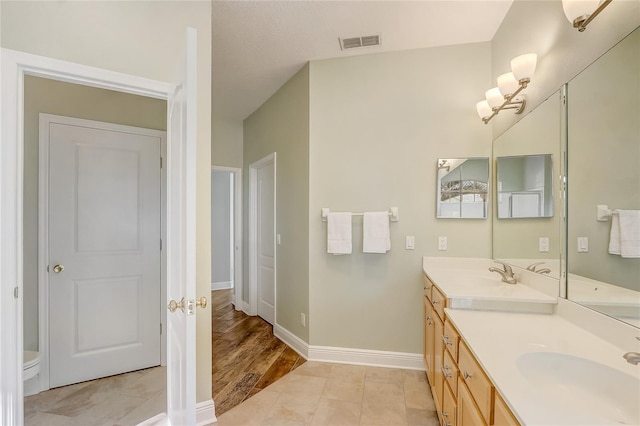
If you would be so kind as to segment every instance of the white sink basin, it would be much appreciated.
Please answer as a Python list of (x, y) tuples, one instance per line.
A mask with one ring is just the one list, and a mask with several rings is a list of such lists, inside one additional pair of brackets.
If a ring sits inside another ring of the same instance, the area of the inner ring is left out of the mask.
[(573, 411), (590, 420), (590, 424), (617, 424), (640, 425), (640, 380), (623, 372), (602, 364), (583, 358), (562, 353), (548, 352), (529, 352), (518, 357), (516, 362), (519, 372), (540, 392), (540, 396), (549, 404), (569, 411)]

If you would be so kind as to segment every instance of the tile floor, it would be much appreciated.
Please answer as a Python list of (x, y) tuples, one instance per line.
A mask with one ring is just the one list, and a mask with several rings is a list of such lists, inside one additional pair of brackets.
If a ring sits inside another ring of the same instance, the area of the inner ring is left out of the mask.
[(134, 425), (159, 413), (166, 411), (166, 366), (147, 369), (90, 381), (53, 389), (25, 398), (25, 426), (36, 425), (57, 426)]
[(341, 425), (434, 426), (439, 425), (434, 404), (424, 372), (419, 371), (314, 362), (307, 362), (244, 402), (218, 417), (217, 426), (243, 425), (314, 425), (337, 426)]

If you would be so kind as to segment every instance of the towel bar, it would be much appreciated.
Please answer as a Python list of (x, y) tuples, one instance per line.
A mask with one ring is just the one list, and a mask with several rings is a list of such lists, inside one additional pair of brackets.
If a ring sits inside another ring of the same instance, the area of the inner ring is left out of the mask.
[(607, 221), (612, 215), (616, 215), (618, 214), (617, 210), (612, 210), (608, 208), (608, 205), (597, 205), (597, 209), (596, 218), (597, 221)]
[[(395, 222), (399, 221), (398, 208), (399, 207), (390, 207), (388, 213), (390, 217), (390, 221)], [(322, 207), (321, 212), (322, 221), (326, 221), (327, 217), (330, 212), (330, 208), (323, 208)], [(353, 216), (362, 216), (365, 214), (363, 213), (352, 213)]]

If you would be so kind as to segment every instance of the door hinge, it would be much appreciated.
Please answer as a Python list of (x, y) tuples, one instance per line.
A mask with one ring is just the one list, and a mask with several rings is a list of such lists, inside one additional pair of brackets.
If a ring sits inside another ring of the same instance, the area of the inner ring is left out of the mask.
[(19, 298), (19, 289), (18, 287), (14, 287), (14, 298), (17, 299)]
[(160, 324), (160, 335), (164, 334), (163, 333), (163, 326), (161, 322)]
[(160, 167), (162, 170), (163, 166), (163, 159), (164, 158), (160, 157)]
[(160, 240), (160, 248), (161, 252), (163, 248), (163, 242), (161, 238)]

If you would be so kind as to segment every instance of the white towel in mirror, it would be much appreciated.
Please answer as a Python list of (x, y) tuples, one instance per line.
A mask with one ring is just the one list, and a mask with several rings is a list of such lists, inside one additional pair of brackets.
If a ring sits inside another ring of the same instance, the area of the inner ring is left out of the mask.
[(363, 216), (363, 253), (385, 253), (391, 249), (389, 225), (389, 213), (385, 211), (386, 212), (365, 212)]
[(620, 234), (619, 217), (616, 213), (611, 216), (611, 227), (610, 236), (609, 249), (608, 250), (610, 254), (620, 255)]
[(624, 258), (640, 258), (640, 210), (618, 210), (620, 235), (620, 255)]
[(327, 252), (335, 255), (352, 254), (352, 213), (348, 212), (330, 212), (327, 216)]

